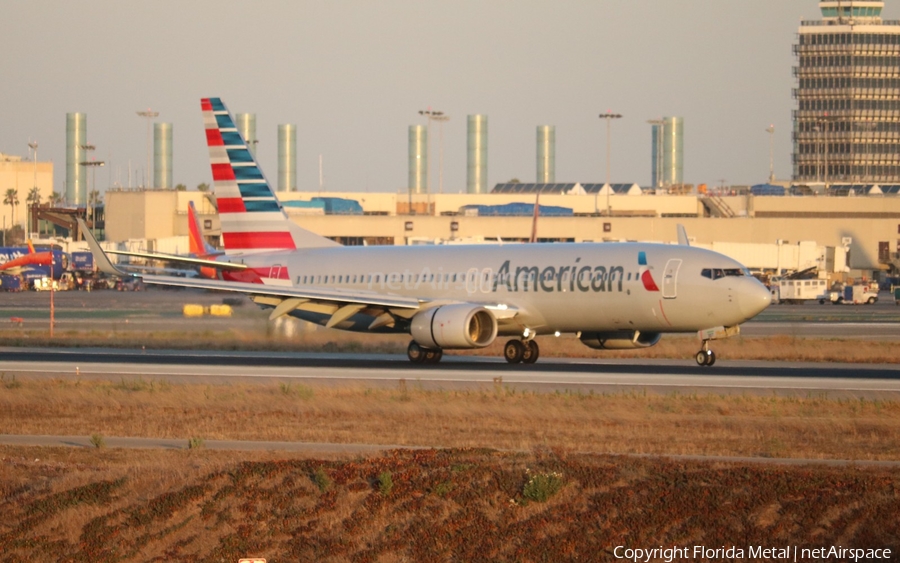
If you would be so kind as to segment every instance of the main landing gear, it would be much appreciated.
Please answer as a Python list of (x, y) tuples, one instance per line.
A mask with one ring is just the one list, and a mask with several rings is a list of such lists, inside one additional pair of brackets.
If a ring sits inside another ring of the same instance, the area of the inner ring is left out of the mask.
[(439, 363), (442, 357), (442, 350), (438, 349), (427, 349), (420, 346), (417, 342), (413, 340), (410, 343), (407, 350), (408, 357), (411, 362), (421, 364), (435, 364)]
[(713, 366), (716, 360), (716, 356), (714, 352), (709, 349), (709, 341), (704, 339), (702, 348), (694, 357), (699, 366)]
[(508, 341), (504, 347), (504, 358), (511, 364), (521, 363), (532, 364), (536, 362), (539, 356), (539, 345), (533, 340), (522, 341), (524, 340), (513, 339)]

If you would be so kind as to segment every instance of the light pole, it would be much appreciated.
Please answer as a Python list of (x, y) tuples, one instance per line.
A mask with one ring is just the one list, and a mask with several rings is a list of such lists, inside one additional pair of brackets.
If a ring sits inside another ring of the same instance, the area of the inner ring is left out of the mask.
[(829, 124), (837, 120), (837, 116), (830, 116), (826, 113), (823, 117), (818, 118), (818, 122), (821, 126), (824, 138), (823, 144), (824, 160), (824, 189), (827, 194), (828, 191), (829, 166), (828, 161), (829, 152), (828, 137)]
[[(96, 167), (101, 167), (105, 165), (104, 161), (92, 160), (78, 163), (83, 166), (90, 166), (92, 169), (92, 173), (91, 188), (89, 192), (89, 201), (85, 203), (91, 208), (91, 227), (92, 233), (97, 233), (94, 225), (95, 215), (94, 200), (93, 202), (95, 187), (95, 179)], [(91, 147), (90, 150), (94, 150), (94, 146), (87, 145)]]
[(769, 133), (770, 139), (769, 146), (770, 144), (770, 165), (769, 182), (770, 184), (774, 183), (775, 178), (774, 171), (774, 147), (773, 143), (775, 127), (772, 123), (765, 131)]
[(820, 162), (820, 153), (821, 155), (820, 146), (821, 141), (820, 136), (821, 128), (818, 123), (812, 127), (816, 134), (816, 140), (815, 144), (816, 154), (815, 177), (816, 184), (819, 182)]
[[(38, 145), (38, 141), (28, 142), (28, 147), (31, 149), (33, 158), (33, 173), (34, 177), (33, 184), (33, 190), (37, 190), (36, 171), (36, 156)], [(33, 205), (33, 201), (32, 204), (28, 206), (29, 208), (28, 216), (26, 218), (26, 225), (27, 229), (26, 237), (30, 237), (31, 229), (34, 227), (30, 225), (31, 221), (31, 208)]]
[(861, 183), (875, 183), (869, 176), (869, 164), (872, 158), (870, 151), (871, 150), (870, 143), (873, 131), (876, 129), (877, 125), (875, 122), (864, 122), (858, 123), (859, 129), (863, 132), (865, 147), (863, 154), (863, 158), (865, 162), (863, 179)]
[(615, 114), (608, 111), (605, 113), (599, 115), (599, 119), (606, 119), (606, 131), (607, 135), (606, 144), (606, 165), (607, 205), (607, 217), (611, 216), (610, 195), (611, 188), (610, 179), (610, 140), (611, 136), (610, 131), (610, 124), (612, 119), (617, 119), (622, 118), (622, 114)]
[(144, 111), (137, 111), (136, 114), (147, 119), (147, 160), (145, 172), (144, 188), (147, 188), (147, 178), (152, 177), (150, 176), (151, 154), (151, 125), (152, 119), (159, 116), (159, 112), (153, 111), (149, 108)]
[[(443, 174), (443, 139), (442, 135), (443, 123), (451, 118), (440, 111), (431, 110), (430, 108), (426, 110), (421, 110), (417, 113), (427, 118), (427, 128), (428, 130), (427, 137), (430, 141), (430, 125), (431, 121), (437, 121), (439, 125), (439, 192), (443, 194), (443, 186), (442, 182)], [(428, 184), (427, 188), (430, 194), (430, 169), (429, 167)], [(428, 150), (430, 162), (430, 143)]]

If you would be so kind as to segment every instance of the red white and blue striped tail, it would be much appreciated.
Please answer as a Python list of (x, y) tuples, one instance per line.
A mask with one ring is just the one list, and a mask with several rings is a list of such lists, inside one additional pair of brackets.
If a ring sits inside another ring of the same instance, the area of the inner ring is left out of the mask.
[(226, 255), (316, 247), (333, 246), (337, 243), (301, 228), (288, 218), (266, 179), (262, 171), (239, 132), (229, 111), (220, 98), (202, 98), (201, 104), (217, 203)]

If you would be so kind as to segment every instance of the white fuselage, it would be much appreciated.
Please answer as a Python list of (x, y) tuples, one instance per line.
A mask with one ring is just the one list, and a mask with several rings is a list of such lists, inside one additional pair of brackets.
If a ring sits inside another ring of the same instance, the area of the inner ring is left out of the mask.
[[(688, 332), (744, 323), (769, 305), (770, 293), (737, 262), (718, 253), (693, 247), (644, 243), (556, 243), (552, 244), (507, 244), (464, 246), (358, 247), (315, 248), (244, 255), (230, 260), (248, 264), (262, 279), (263, 283), (288, 285), (298, 288), (327, 288), (410, 297), (432, 303), (469, 303), (485, 305), (497, 312), (500, 334), (521, 334), (525, 328), (536, 333), (636, 330), (644, 332)], [(372, 320), (364, 309), (336, 327), (351, 330), (365, 330)], [(328, 317), (330, 310), (317, 311), (298, 309), (291, 314), (317, 323)], [(516, 314), (505, 321), (502, 311), (516, 309)]]

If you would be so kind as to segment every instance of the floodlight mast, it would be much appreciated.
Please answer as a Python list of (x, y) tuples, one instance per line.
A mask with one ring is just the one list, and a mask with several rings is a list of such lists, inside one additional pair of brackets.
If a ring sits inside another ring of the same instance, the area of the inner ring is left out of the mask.
[[(37, 185), (36, 162), (38, 143), (37, 141), (29, 141), (28, 146), (32, 152), (33, 164), (33, 187), (32, 192), (37, 194)], [(32, 212), (30, 207), (33, 207), (33, 200), (29, 207), (26, 219), (26, 236), (31, 237), (31, 231), (35, 228), (32, 224)]]
[(144, 187), (147, 188), (148, 178), (150, 177), (151, 155), (151, 127), (152, 119), (159, 116), (159, 112), (154, 111), (149, 108), (144, 111), (137, 111), (136, 114), (147, 119), (147, 159), (146, 168), (144, 172)]
[[(426, 110), (420, 110), (419, 114), (428, 118), (428, 132), (427, 136), (430, 141), (430, 124), (432, 120), (439, 122), (439, 192), (443, 194), (443, 123), (451, 119), (441, 111), (435, 111), (430, 109)], [(429, 167), (428, 190), (430, 193), (430, 169)], [(430, 143), (428, 150), (430, 156)]]
[(599, 115), (599, 118), (606, 120), (606, 131), (607, 135), (606, 144), (606, 180), (607, 192), (606, 196), (607, 202), (607, 209), (606, 213), (607, 217), (611, 217), (610, 191), (612, 190), (610, 182), (610, 123), (612, 119), (618, 119), (624, 117), (620, 114), (612, 113), (609, 111)]

